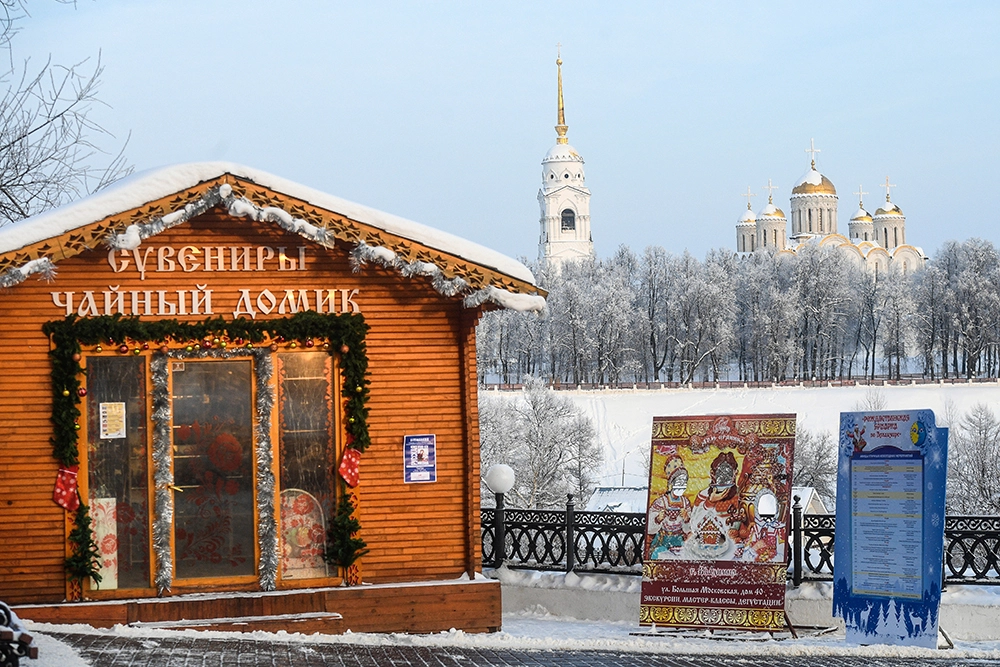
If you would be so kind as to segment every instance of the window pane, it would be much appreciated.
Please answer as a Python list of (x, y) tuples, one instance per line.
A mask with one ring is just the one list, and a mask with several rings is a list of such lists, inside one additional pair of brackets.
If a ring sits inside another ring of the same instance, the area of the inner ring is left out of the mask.
[(92, 357), (87, 360), (87, 402), (88, 447), (87, 451), (89, 502), (95, 541), (100, 549), (100, 573), (103, 578), (98, 589), (146, 588), (150, 586), (149, 573), (147, 444), (144, 359), (133, 357), (107, 358)]
[(174, 524), (176, 577), (181, 578), (237, 576), (255, 574), (254, 491), (252, 436), (252, 363), (248, 360), (214, 360), (198, 362), (171, 361), (173, 422), (174, 492), (175, 511)]
[(282, 577), (288, 579), (327, 576), (328, 570), (323, 558), (326, 534), (325, 520), (331, 510), (334, 497), (333, 474), (334, 461), (331, 369), (333, 364), (330, 355), (324, 352), (278, 354), (279, 386), (279, 412), (281, 545)]

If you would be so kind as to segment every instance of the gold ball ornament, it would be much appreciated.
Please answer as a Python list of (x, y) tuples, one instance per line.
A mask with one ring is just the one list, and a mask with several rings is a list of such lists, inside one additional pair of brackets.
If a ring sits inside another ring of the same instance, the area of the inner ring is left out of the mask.
[(297, 343), (295, 341), (291, 341), (289, 345), (290, 348), (294, 349), (297, 347)]
[(62, 396), (66, 397), (70, 396), (70, 392), (71, 393), (68, 389), (64, 389), (61, 393), (62, 393)]
[(224, 349), (225, 348), (227, 347), (227, 342), (224, 340), (222, 340), (219, 344), (220, 347)]
[(190, 344), (186, 346), (185, 349), (188, 352), (192, 352), (194, 348), (193, 349), (193, 345), (190, 345)]
[(103, 351), (103, 349), (101, 345), (97, 345), (95, 348), (95, 352), (99, 353)]
[(80, 430), (81, 428), (80, 424), (79, 423), (77, 423), (73, 425), (75, 430)]
[(142, 349), (138, 347), (133, 350), (133, 354), (137, 356), (141, 354), (142, 350)]

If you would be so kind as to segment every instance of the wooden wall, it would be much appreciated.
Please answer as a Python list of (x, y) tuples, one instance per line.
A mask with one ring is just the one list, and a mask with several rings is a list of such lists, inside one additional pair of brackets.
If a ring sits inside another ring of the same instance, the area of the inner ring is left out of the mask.
[[(75, 292), (77, 303), (86, 289), (97, 295), (117, 284), (119, 290), (192, 290), (197, 285), (209, 285), (214, 313), (231, 320), (240, 289), (269, 290), (280, 296), (284, 289), (359, 289), (355, 299), (371, 328), (367, 339), (371, 387), (369, 423), (372, 445), (362, 457), (360, 486), (362, 534), (371, 551), (363, 560), (364, 581), (377, 583), (456, 578), (479, 567), (479, 468), (474, 327), (479, 313), (462, 308), (460, 298), (446, 299), (433, 290), (427, 278), (408, 279), (372, 264), (352, 273), (346, 247), (328, 250), (267, 224), (234, 219), (215, 210), (146, 241), (141, 248), (166, 246), (284, 246), (295, 259), (298, 246), (308, 246), (306, 271), (147, 272), (144, 282), (133, 266), (117, 274), (109, 267), (107, 249), (97, 249), (57, 263), (58, 275), (51, 284), (33, 278), (0, 294), (0, 542), (0, 598), (10, 602), (54, 602), (64, 598), (65, 512), (51, 500), (57, 465), (51, 454), (48, 341), (40, 330), (45, 321), (63, 318), (66, 310), (53, 304), (51, 292)], [(436, 433), (438, 446), (438, 482), (431, 484), (403, 484), (402, 439), (404, 434)], [(187, 318), (198, 322), (204, 314)]]

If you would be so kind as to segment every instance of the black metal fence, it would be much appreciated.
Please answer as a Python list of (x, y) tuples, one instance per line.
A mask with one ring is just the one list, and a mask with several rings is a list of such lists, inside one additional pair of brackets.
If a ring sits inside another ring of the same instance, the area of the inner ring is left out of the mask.
[[(483, 564), (496, 567), (502, 562), (513, 568), (574, 572), (641, 574), (643, 549), (646, 531), (646, 514), (576, 511), (571, 495), (565, 510), (529, 510), (503, 507), (502, 499), (498, 507), (481, 510)], [(943, 584), (1000, 585), (1000, 517), (968, 516), (946, 516), (945, 521), (945, 538)], [(804, 581), (833, 581), (835, 515), (804, 515), (797, 501), (793, 508), (790, 534), (789, 577), (796, 586)], [(501, 553), (495, 548), (500, 542), (504, 545)]]

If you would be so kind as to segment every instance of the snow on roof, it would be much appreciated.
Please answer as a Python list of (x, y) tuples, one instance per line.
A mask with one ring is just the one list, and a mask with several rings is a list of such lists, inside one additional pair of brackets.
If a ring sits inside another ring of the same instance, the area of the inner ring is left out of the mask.
[(624, 513), (647, 513), (648, 504), (648, 487), (612, 487), (596, 487), (586, 506), (586, 511), (606, 511)]
[(740, 223), (756, 223), (756, 218), (754, 214), (751, 210), (747, 209), (741, 216), (738, 221)]
[(576, 149), (568, 144), (556, 144), (549, 150), (543, 159), (543, 163), (554, 161), (565, 161), (584, 162), (582, 158), (576, 150)]
[(760, 216), (784, 217), (784, 213), (772, 203), (768, 203), (759, 213), (759, 217)]
[(204, 162), (177, 165), (140, 172), (119, 181), (95, 194), (53, 210), (0, 228), (0, 255), (62, 234), (181, 191), (227, 173), (358, 221), (503, 273), (532, 285), (537, 284), (530, 270), (518, 261), (480, 245), (434, 228), (339, 198), (268, 173), (237, 164), (224, 162)]
[(814, 168), (810, 168), (796, 183), (794, 187), (801, 186), (799, 185), (807, 184), (816, 186), (821, 185), (823, 176)]
[(863, 208), (860, 208), (852, 215), (851, 220), (854, 220), (866, 218), (871, 218), (870, 214)]

